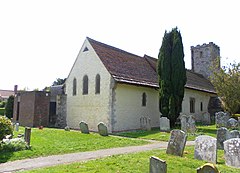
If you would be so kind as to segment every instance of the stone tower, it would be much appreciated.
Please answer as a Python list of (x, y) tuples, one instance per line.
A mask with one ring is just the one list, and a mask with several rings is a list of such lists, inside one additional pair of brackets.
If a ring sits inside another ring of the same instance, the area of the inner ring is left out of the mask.
[[(212, 42), (209, 42), (209, 44), (198, 45), (194, 47), (195, 46), (191, 46), (191, 55), (192, 67), (192, 71), (203, 75), (205, 78), (209, 78), (212, 74), (212, 70), (210, 68), (213, 64), (218, 56), (219, 58), (220, 56), (220, 49), (217, 45)], [(219, 61), (218, 67), (220, 68), (220, 63)]]

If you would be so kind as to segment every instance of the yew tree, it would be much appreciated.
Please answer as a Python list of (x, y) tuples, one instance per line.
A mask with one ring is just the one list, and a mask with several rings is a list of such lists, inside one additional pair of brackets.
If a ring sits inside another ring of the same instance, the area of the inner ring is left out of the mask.
[(158, 57), (158, 66), (159, 88), (159, 109), (163, 116), (168, 117), (170, 121), (170, 126), (173, 127), (181, 111), (182, 103), (184, 95), (184, 87), (186, 83), (186, 72), (184, 58), (184, 54), (181, 34), (176, 27), (169, 32), (165, 32), (160, 50)]

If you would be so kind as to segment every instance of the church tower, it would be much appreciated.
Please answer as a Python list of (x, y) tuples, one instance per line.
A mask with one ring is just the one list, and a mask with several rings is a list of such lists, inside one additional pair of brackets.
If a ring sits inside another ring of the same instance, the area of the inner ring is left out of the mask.
[[(192, 71), (203, 75), (205, 78), (209, 78), (212, 74), (212, 70), (210, 68), (218, 57), (220, 57), (220, 49), (217, 45), (212, 42), (209, 42), (209, 44), (198, 45), (194, 47), (195, 46), (191, 46), (191, 55), (192, 67)], [(218, 67), (220, 68), (220, 63), (219, 61)]]

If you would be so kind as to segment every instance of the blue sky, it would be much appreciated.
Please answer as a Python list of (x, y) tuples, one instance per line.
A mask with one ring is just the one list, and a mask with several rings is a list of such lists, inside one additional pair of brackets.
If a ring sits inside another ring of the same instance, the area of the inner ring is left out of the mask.
[(8, 1), (0, 0), (0, 52), (1, 66), (0, 89), (12, 89), (15, 84), (19, 84), (19, 89), (28, 88), (31, 90), (37, 88), (42, 89), (46, 86), (50, 86), (56, 78), (63, 78), (67, 77), (81, 47), (84, 41), (87, 36), (94, 39), (111, 45), (138, 55), (142, 56), (146, 54), (157, 58), (159, 50), (165, 30), (168, 31), (177, 26), (182, 34), (184, 48), (186, 68), (191, 69), (190, 46), (211, 42), (217, 44), (220, 48), (223, 64), (235, 61), (239, 63), (239, 44), (240, 36), (238, 33), (240, 30), (239, 20), (240, 12), (237, 0), (226, 1), (208, 0), (197, 1), (189, 0), (170, 0), (166, 1), (162, 0), (100, 0), (10, 0)]

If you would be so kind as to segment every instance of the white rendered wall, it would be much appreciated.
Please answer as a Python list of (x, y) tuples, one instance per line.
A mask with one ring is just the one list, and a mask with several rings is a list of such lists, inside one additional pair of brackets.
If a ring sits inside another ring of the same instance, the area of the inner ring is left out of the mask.
[[(111, 93), (110, 86), (111, 76), (108, 72), (99, 58), (87, 40), (86, 40), (83, 45), (67, 79), (66, 82), (67, 106), (67, 125), (71, 128), (79, 129), (79, 122), (84, 121), (88, 124), (89, 129), (93, 131), (97, 131), (97, 123), (101, 122), (105, 123), (111, 129), (109, 122), (109, 116), (111, 111), (111, 107), (109, 103), (111, 100)], [(83, 79), (84, 75), (88, 75), (88, 95), (82, 95), (83, 87)], [(100, 76), (100, 94), (95, 94), (95, 78), (98, 73)], [(73, 81), (75, 77), (77, 81), (77, 92), (75, 96), (73, 96)], [(84, 51), (85, 47), (87, 47), (89, 51)]]

